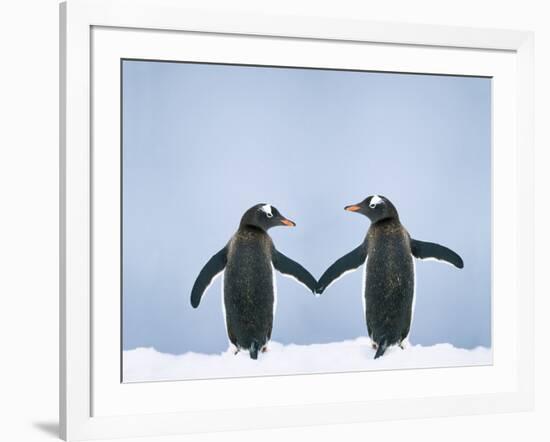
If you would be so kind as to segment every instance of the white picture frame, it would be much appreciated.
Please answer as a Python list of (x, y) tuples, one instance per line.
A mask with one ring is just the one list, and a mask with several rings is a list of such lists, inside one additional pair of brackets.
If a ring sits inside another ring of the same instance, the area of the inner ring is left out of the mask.
[[(172, 0), (70, 0), (60, 5), (61, 47), (61, 157), (60, 198), (61, 204), (60, 349), (60, 429), (65, 440), (162, 435), (210, 431), (357, 422), (372, 420), (528, 410), (533, 406), (533, 125), (533, 35), (528, 32), (369, 22), (365, 21), (191, 10)], [(113, 62), (137, 54), (149, 59), (177, 59), (183, 38), (195, 61), (220, 61), (212, 48), (231, 42), (234, 52), (226, 51), (227, 61), (242, 61), (252, 57), (257, 64), (293, 64), (299, 65), (352, 66), (342, 53), (365, 50), (373, 51), (380, 70), (485, 75), (495, 77), (493, 157), (494, 213), (493, 222), (493, 297), (498, 294), (493, 310), (494, 365), (490, 367), (418, 370), (244, 379), (137, 384), (120, 384), (120, 345), (112, 335), (120, 315), (119, 299), (106, 296), (116, 280), (116, 262), (102, 259), (103, 269), (94, 258), (117, 240), (109, 235), (118, 224), (99, 217), (118, 204), (108, 178), (116, 179), (119, 164), (108, 154), (112, 149), (93, 149), (94, 145), (110, 146), (120, 121), (105, 111), (100, 118), (93, 112), (119, 98)], [(269, 393), (261, 399), (242, 396), (240, 400), (223, 400), (234, 392), (260, 387)], [(372, 381), (369, 397), (363, 399), (355, 385)], [(374, 388), (388, 382), (402, 388), (398, 393)], [(303, 62), (304, 49), (319, 58)]]

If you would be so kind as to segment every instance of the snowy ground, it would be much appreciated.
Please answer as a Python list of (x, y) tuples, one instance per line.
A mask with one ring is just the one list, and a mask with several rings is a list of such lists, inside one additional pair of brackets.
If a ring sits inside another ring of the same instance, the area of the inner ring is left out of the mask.
[(196, 353), (187, 353), (180, 355), (174, 355), (161, 353), (152, 348), (139, 348), (123, 352), (123, 382), (196, 379), (205, 379), (249, 376), (318, 373), (392, 369), (485, 365), (492, 364), (492, 353), (490, 348), (480, 347), (470, 350), (457, 348), (449, 344), (439, 344), (431, 346), (409, 345), (404, 351), (398, 347), (392, 347), (387, 350), (384, 356), (376, 360), (368, 338), (362, 337), (354, 340), (324, 344), (302, 345), (284, 345), (270, 341), (268, 352), (259, 354), (258, 360), (251, 360), (247, 352), (243, 351), (236, 355), (229, 349), (225, 353), (211, 355)]

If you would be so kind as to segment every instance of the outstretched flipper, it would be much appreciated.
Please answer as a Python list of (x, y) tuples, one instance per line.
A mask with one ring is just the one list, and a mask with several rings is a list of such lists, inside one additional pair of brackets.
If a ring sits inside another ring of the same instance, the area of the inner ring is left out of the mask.
[(363, 243), (354, 250), (340, 258), (327, 269), (321, 277), (317, 285), (316, 292), (320, 294), (337, 279), (344, 275), (346, 273), (354, 270), (361, 266), (365, 262), (367, 255), (367, 244)]
[(226, 265), (227, 261), (226, 247), (220, 250), (220, 251), (210, 258), (210, 259), (202, 269), (197, 278), (192, 289), (191, 298), (191, 304), (193, 308), (197, 308), (199, 305), (204, 292), (212, 282), (215, 277), (223, 271)]
[(421, 259), (430, 259), (430, 258), (444, 261), (460, 269), (464, 267), (463, 259), (456, 253), (450, 249), (441, 245), (435, 243), (419, 241), (420, 240), (411, 239), (411, 250), (414, 257)]
[(303, 284), (314, 294), (317, 282), (317, 281), (303, 266), (289, 258), (280, 252), (273, 248), (272, 255), (272, 261), (274, 268), (283, 274), (294, 278), (299, 282)]

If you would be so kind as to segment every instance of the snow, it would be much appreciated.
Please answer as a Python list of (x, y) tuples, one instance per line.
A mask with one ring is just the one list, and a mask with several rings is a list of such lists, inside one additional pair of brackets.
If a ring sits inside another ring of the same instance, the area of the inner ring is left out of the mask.
[(403, 350), (397, 346), (388, 348), (384, 356), (376, 360), (373, 359), (375, 351), (370, 347), (370, 341), (366, 336), (352, 340), (334, 343), (303, 345), (284, 345), (271, 341), (268, 352), (259, 354), (258, 360), (251, 360), (246, 350), (234, 355), (231, 348), (220, 354), (185, 353), (180, 355), (167, 354), (159, 352), (153, 348), (139, 348), (123, 352), (123, 382), (159, 381), (220, 378), (254, 376), (322, 373), (393, 369), (427, 368), (484, 365), (492, 365), (492, 352), (490, 348), (480, 347), (473, 349), (458, 348), (446, 343), (430, 346), (410, 345)]

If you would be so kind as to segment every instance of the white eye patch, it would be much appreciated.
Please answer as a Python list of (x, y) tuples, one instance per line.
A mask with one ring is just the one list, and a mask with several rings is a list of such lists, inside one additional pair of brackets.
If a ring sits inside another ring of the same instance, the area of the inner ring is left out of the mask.
[(269, 218), (273, 218), (272, 207), (270, 204), (267, 204), (262, 206), (261, 205), (260, 210), (261, 210), (267, 214), (265, 215)]
[(371, 208), (375, 208), (378, 204), (382, 204), (384, 201), (378, 195), (374, 195), (371, 199), (369, 206)]

